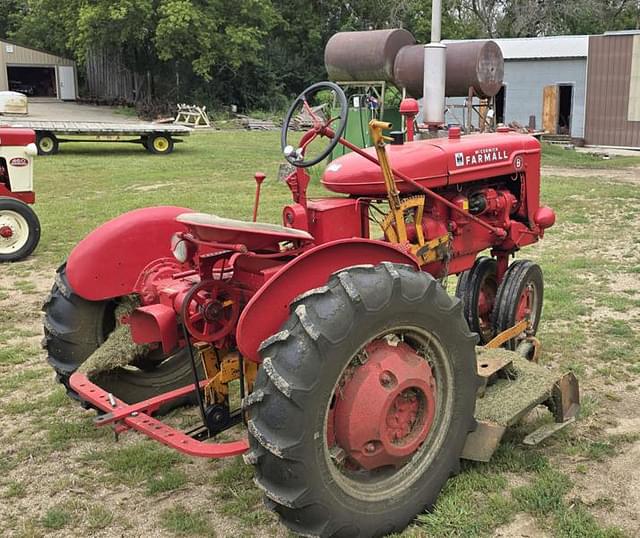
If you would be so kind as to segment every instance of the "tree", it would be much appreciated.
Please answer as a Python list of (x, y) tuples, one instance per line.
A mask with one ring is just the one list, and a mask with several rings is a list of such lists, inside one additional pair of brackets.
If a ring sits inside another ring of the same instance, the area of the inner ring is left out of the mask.
[(20, 24), (20, 19), (24, 12), (24, 3), (17, 0), (0, 0), (0, 11), (3, 15), (0, 19), (0, 37), (8, 37)]
[[(149, 83), (149, 94), (163, 100), (190, 99), (208, 104), (235, 103), (247, 108), (283, 109), (291, 97), (310, 83), (324, 78), (324, 47), (331, 36), (338, 31), (402, 27), (413, 33), (419, 43), (429, 42), (431, 26), (431, 1), (421, 0), (185, 0), (0, 0), (0, 36), (10, 37), (22, 43), (74, 58), (82, 65), (91, 50), (107, 51), (120, 58), (128, 68)], [(566, 34), (585, 34), (639, 27), (640, 7), (636, 0), (445, 0), (443, 8), (442, 33), (444, 38), (512, 37)]]

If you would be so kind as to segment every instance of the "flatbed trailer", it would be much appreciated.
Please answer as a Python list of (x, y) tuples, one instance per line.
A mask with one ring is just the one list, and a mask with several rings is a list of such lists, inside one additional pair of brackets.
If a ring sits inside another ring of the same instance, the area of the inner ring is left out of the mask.
[(138, 143), (151, 153), (159, 155), (166, 155), (173, 151), (175, 143), (183, 141), (179, 137), (190, 136), (192, 129), (182, 125), (154, 123), (125, 123), (60, 121), (45, 121), (9, 119), (3, 118), (2, 122), (13, 127), (29, 128), (36, 132), (36, 143), (39, 155), (52, 155), (57, 153), (61, 143), (76, 142), (111, 142)]

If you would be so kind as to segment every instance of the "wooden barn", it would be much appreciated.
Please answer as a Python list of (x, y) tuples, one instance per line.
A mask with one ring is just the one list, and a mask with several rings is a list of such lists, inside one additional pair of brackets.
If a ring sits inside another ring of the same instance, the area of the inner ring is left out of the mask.
[(14, 91), (22, 93), (31, 98), (44, 98), (73, 101), (77, 99), (77, 76), (76, 65), (74, 61), (48, 52), (24, 46), (5, 39), (0, 39), (0, 91)]

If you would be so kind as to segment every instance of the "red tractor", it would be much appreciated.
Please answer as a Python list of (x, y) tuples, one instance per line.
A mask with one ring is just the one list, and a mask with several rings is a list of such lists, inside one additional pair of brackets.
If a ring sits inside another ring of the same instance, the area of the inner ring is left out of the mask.
[[(542, 271), (532, 261), (508, 261), (520, 248), (538, 241), (555, 220), (553, 211), (540, 205), (540, 145), (534, 138), (510, 132), (463, 137), (453, 128), (447, 138), (409, 141), (394, 133), (392, 145), (382, 131), (392, 126), (374, 120), (369, 126), (376, 148), (361, 150), (342, 138), (348, 109), (346, 97), (338, 86), (326, 82), (313, 85), (299, 96), (287, 114), (282, 133), (282, 151), (293, 167), (286, 180), (294, 199), (283, 210), (283, 225), (238, 221), (174, 206), (135, 210), (104, 224), (79, 243), (59, 272), (44, 310), (47, 357), (71, 395), (102, 412), (94, 421), (121, 430), (134, 429), (188, 455), (217, 458), (244, 454), (269, 505), (290, 529), (308, 535), (351, 537), (381, 535), (401, 530), (421, 511), (433, 505), (445, 481), (459, 469), (459, 458), (487, 460), (507, 426), (539, 403), (547, 403), (560, 423), (569, 422), (577, 410), (577, 385), (572, 377), (550, 383), (504, 420), (483, 408), (498, 398), (500, 390), (521, 390), (516, 380), (536, 366), (525, 359), (534, 355), (543, 297)], [(353, 150), (326, 167), (321, 183), (337, 195), (319, 199), (307, 198), (308, 167), (323, 160), (339, 142)], [(197, 402), (203, 426), (183, 433), (153, 417), (184, 401)], [(322, 118), (312, 99), (333, 92), (341, 109), (336, 117)], [(249, 438), (216, 443), (215, 435), (243, 422)], [(313, 126), (301, 136), (289, 129), (300, 110), (313, 119)], [(458, 274), (457, 298), (450, 296), (438, 280)], [(258, 174), (254, 222), (264, 174)], [(110, 357), (110, 368), (94, 367), (101, 357)], [(316, 154), (311, 152), (324, 138), (331, 141)]]
[(0, 262), (18, 261), (30, 255), (38, 244), (40, 237), (40, 225), (38, 217), (28, 204), (33, 204), (35, 200), (35, 194), (33, 188), (33, 161), (37, 151), (35, 144), (35, 132), (29, 129), (7, 128), (0, 128)]

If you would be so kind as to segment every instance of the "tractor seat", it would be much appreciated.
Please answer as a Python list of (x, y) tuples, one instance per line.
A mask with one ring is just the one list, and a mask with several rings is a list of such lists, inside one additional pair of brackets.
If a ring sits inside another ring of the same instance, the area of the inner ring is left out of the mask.
[(269, 248), (278, 248), (278, 243), (285, 241), (313, 241), (313, 236), (305, 231), (274, 224), (266, 223), (250, 222), (220, 217), (214, 214), (200, 213), (182, 213), (175, 219), (188, 227), (195, 237), (203, 241), (211, 241), (219, 243), (244, 245), (250, 250)]

